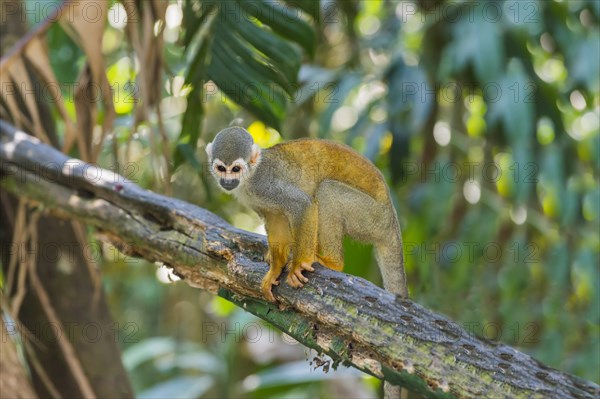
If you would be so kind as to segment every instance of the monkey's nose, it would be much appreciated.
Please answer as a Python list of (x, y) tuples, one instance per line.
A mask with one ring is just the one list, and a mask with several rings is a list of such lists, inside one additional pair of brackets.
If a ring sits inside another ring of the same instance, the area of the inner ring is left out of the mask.
[(224, 179), (220, 179), (220, 185), (225, 189), (229, 191), (235, 189), (239, 184), (239, 180), (237, 179), (230, 179), (232, 180)]

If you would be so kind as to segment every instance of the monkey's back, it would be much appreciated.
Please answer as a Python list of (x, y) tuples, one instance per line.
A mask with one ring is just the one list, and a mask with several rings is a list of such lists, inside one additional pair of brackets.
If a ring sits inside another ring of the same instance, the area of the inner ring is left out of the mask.
[(306, 194), (313, 195), (321, 183), (325, 180), (334, 180), (342, 182), (372, 196), (376, 200), (382, 203), (389, 202), (389, 193), (381, 172), (366, 158), (351, 148), (345, 145), (326, 140), (312, 139), (301, 139), (282, 143), (262, 151), (266, 162), (273, 164), (275, 174), (285, 174), (287, 178), (295, 182)]

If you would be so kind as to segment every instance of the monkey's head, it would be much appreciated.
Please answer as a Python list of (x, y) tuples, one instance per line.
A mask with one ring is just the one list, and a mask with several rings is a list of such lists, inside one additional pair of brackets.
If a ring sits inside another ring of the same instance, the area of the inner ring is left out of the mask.
[(207, 145), (206, 150), (209, 160), (211, 172), (218, 182), (220, 187), (229, 192), (235, 189), (249, 177), (260, 160), (260, 147), (254, 143), (252, 136), (244, 129), (240, 127), (230, 127), (220, 131), (216, 136), (212, 142)]

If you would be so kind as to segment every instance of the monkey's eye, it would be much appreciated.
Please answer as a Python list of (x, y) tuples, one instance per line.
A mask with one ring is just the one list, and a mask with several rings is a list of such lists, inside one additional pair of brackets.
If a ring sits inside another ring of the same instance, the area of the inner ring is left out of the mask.
[(218, 165), (217, 168), (218, 171), (222, 172), (226, 172), (226, 168), (222, 165)]
[(242, 169), (238, 166), (235, 166), (232, 168), (232, 172), (237, 173)]

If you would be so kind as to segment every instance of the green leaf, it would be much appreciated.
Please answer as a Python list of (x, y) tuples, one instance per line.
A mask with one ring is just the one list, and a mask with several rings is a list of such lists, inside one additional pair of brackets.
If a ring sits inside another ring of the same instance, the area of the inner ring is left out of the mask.
[(582, 84), (586, 86), (589, 91), (593, 92), (597, 91), (600, 86), (600, 43), (598, 37), (600, 36), (600, 32), (597, 28), (585, 38), (579, 38), (569, 45), (571, 51), (567, 52), (567, 65), (570, 77), (574, 85)]
[(388, 123), (380, 123), (371, 128), (366, 135), (366, 139), (367, 143), (363, 155), (372, 161), (374, 161), (379, 153), (381, 141), (386, 133), (388, 127)]
[(251, 72), (256, 74), (257, 79), (261, 82), (272, 82), (279, 86), (285, 90), (291, 90), (288, 94), (293, 96), (293, 88), (291, 84), (281, 72), (273, 67), (265, 57), (241, 41), (239, 36), (234, 35), (233, 31), (222, 24), (216, 27), (215, 33), (220, 39), (217, 44), (219, 46), (213, 49), (213, 51), (221, 51), (220, 55), (230, 59), (235, 58), (239, 59), (240, 63), (246, 67)]
[(219, 41), (213, 44), (213, 57), (207, 71), (209, 78), (234, 101), (243, 106), (269, 125), (278, 128), (285, 111), (286, 100), (281, 88), (279, 88), (271, 82), (264, 82), (258, 72), (249, 68), (245, 68), (242, 64), (226, 62), (231, 58), (235, 56), (233, 52)]
[[(243, 19), (236, 24), (237, 33), (246, 40), (260, 52), (264, 54), (267, 60), (272, 63), (274, 67), (286, 77), (290, 83), (296, 83), (297, 77), (297, 73), (300, 67), (302, 53), (297, 47), (246, 19)], [(233, 22), (226, 19), (225, 22), (229, 25)]]
[(166, 398), (181, 399), (195, 399), (205, 394), (214, 384), (214, 379), (210, 376), (184, 376), (171, 379), (165, 382), (161, 382), (146, 390), (138, 394), (138, 398), (143, 399), (162, 399)]
[[(521, 2), (520, 0), (503, 1), (501, 14), (506, 25), (507, 29), (515, 32), (524, 33), (531, 36), (536, 36), (543, 33), (544, 25), (544, 20), (542, 10), (544, 6), (539, 0), (530, 0), (526, 3)], [(492, 18), (489, 23), (494, 23), (495, 18)], [(492, 12), (490, 12), (487, 17), (490, 18)]]
[(569, 282), (569, 263), (570, 251), (564, 239), (548, 248), (547, 257), (545, 260), (545, 266), (547, 270), (547, 275), (550, 281), (553, 285), (554, 296), (560, 298), (564, 294)]
[[(194, 34), (202, 22), (206, 22), (203, 30), (198, 35), (198, 47), (196, 52), (193, 57), (185, 79), (185, 84), (190, 84), (192, 88), (187, 97), (187, 106), (182, 121), (182, 130), (178, 139), (173, 158), (175, 170), (187, 159), (189, 161), (195, 158), (195, 151), (197, 143), (201, 133), (201, 126), (204, 115), (203, 98), (204, 100), (204, 85), (206, 78), (206, 62), (211, 42), (211, 33), (216, 17), (214, 16), (207, 20), (206, 18), (212, 13), (217, 12), (215, 8), (208, 5), (203, 9), (204, 13), (197, 17), (195, 12), (189, 8), (191, 3), (196, 4), (196, 2), (188, 1), (185, 6), (185, 17), (184, 21), (188, 30), (194, 30)], [(190, 44), (192, 39), (186, 37), (185, 41), (187, 49), (191, 48)], [(198, 170), (197, 161), (191, 165)], [(192, 26), (186, 24), (197, 24)], [(196, 15), (196, 19), (192, 18)], [(193, 156), (189, 156), (191, 152)]]
[(476, 2), (470, 18), (461, 18), (451, 25), (453, 39), (450, 45), (446, 46), (443, 52), (441, 64), (438, 73), (440, 80), (445, 80), (450, 76), (464, 71), (467, 66), (472, 66), (479, 82), (491, 82), (498, 78), (501, 74), (504, 61), (504, 47), (502, 41), (502, 34), (500, 21), (496, 22), (486, 19), (485, 2)]
[(175, 149), (176, 160), (175, 161), (176, 167), (182, 164), (184, 160), (191, 166), (197, 171), (195, 172), (202, 173), (202, 167), (196, 156), (194, 148), (190, 144), (184, 143), (178, 143)]
[(424, 125), (431, 111), (433, 102), (435, 99), (434, 89), (430, 87), (425, 71), (419, 67), (405, 65), (402, 59), (398, 58), (392, 65), (387, 73), (387, 79), (389, 87), (388, 104), (388, 111), (390, 115), (390, 120), (396, 123), (400, 123), (405, 126), (411, 135), (416, 134)]
[(138, 367), (140, 364), (167, 354), (173, 353), (175, 351), (176, 343), (174, 339), (170, 337), (152, 337), (154, 338), (149, 338), (127, 348), (123, 353), (123, 364), (127, 370), (131, 371)]
[(183, 41), (184, 46), (188, 48), (192, 42), (198, 31), (206, 20), (210, 15), (217, 12), (217, 3), (213, 2), (203, 1), (202, 2), (187, 0), (184, 5), (183, 16), (183, 24), (186, 28)]
[(314, 20), (318, 21), (320, 18), (320, 0), (284, 0), (289, 6), (294, 7), (300, 9), (310, 15)]
[(314, 65), (305, 64), (301, 66), (299, 73), (299, 79), (302, 83), (301, 87), (295, 95), (294, 99), (294, 104), (297, 108), (301, 106), (311, 99), (319, 98), (316, 94), (323, 94), (318, 91), (320, 90), (329, 91), (324, 100), (329, 100), (328, 94), (333, 95), (336, 88), (336, 82), (338, 79), (338, 73), (331, 69), (324, 68)]
[(596, 18), (600, 18), (600, 2), (596, 0), (587, 0), (587, 2), (589, 6), (593, 11), (596, 17)]
[(197, 350), (197, 351), (177, 353), (175, 356), (166, 356), (159, 359), (154, 363), (159, 370), (164, 373), (173, 371), (182, 372), (177, 369), (195, 370), (207, 374), (218, 375), (224, 372), (226, 367), (225, 360), (219, 358), (211, 353), (204, 350)]
[(536, 179), (537, 171), (536, 160), (533, 155), (533, 144), (535, 140), (535, 120), (534, 97), (530, 88), (536, 86), (526, 73), (521, 61), (513, 58), (508, 66), (506, 75), (496, 84), (494, 89), (497, 94), (488, 98), (489, 110), (487, 117), (489, 126), (501, 125), (505, 136), (512, 148), (512, 153), (514, 164), (518, 174), (515, 179), (516, 195), (517, 202), (522, 203), (526, 200), (531, 192)]
[(340, 366), (336, 372), (325, 373), (321, 371), (314, 371), (306, 361), (303, 360), (267, 369), (251, 376), (252, 384), (247, 384), (253, 387), (245, 392), (251, 392), (273, 387), (278, 387), (296, 384), (308, 384), (320, 381), (352, 376), (355, 377), (362, 374), (355, 369)]
[(579, 213), (579, 206), (581, 199), (578, 190), (577, 178), (571, 177), (567, 180), (566, 189), (562, 193), (562, 205), (561, 224), (566, 227), (571, 226), (575, 224)]
[(487, 96), (490, 110), (489, 115), (489, 120), (491, 124), (498, 122), (502, 122), (505, 134), (513, 145), (530, 141), (535, 132), (534, 125), (534, 111), (535, 94), (530, 87), (535, 84), (526, 72), (521, 61), (513, 59), (509, 64), (505, 75), (496, 86), (497, 96), (490, 94)]
[(389, 128), (393, 135), (392, 148), (390, 152), (390, 159), (393, 179), (397, 180), (405, 174), (405, 162), (409, 155), (411, 138), (421, 131), (431, 112), (436, 93), (430, 86), (425, 71), (420, 67), (407, 65), (398, 57), (391, 65), (386, 74), (386, 78), (389, 88), (389, 93), (387, 100), (389, 119)]
[(339, 80), (333, 86), (334, 89), (325, 101), (329, 101), (329, 104), (324, 112), (321, 113), (319, 123), (319, 137), (326, 137), (329, 133), (333, 116), (336, 110), (342, 106), (347, 96), (361, 81), (361, 76), (357, 73), (347, 73)]
[(584, 196), (582, 206), (582, 210), (584, 218), (590, 222), (595, 221), (597, 224), (600, 217), (600, 189), (596, 188), (596, 189), (590, 191)]
[(314, 56), (316, 45), (316, 34), (312, 27), (300, 17), (280, 4), (264, 0), (255, 0), (251, 1), (237, 0), (245, 12), (267, 25), (275, 32), (284, 37), (301, 45), (311, 57)]
[(186, 159), (195, 169), (200, 170), (201, 168), (196, 158), (195, 153), (196, 145), (201, 132), (201, 124), (204, 113), (202, 101), (204, 91), (202, 86), (192, 88), (187, 98), (188, 102), (186, 110), (183, 117), (182, 126), (182, 130), (178, 139), (178, 142), (175, 148), (174, 158), (174, 169), (178, 168)]

